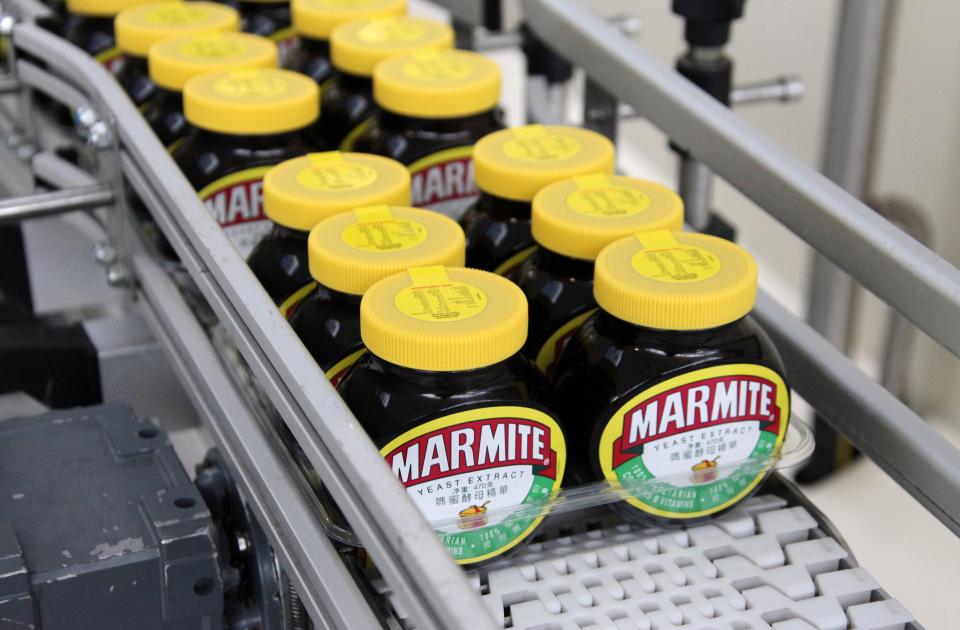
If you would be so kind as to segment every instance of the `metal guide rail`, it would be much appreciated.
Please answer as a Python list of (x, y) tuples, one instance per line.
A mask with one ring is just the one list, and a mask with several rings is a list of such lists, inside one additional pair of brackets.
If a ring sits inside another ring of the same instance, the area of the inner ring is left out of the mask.
[[(226, 373), (208, 337), (171, 278), (133, 232), (124, 198), (127, 185), (144, 202), (205, 302), (222, 325), (370, 555), (404, 623), (419, 628), (495, 627), (502, 625), (417, 511), (374, 447), (134, 107), (102, 67), (38, 25), (0, 18), (0, 32), (12, 35), (7, 57), (13, 71), (6, 78), (19, 94), (0, 115), (0, 123), (14, 125), (21, 157), (53, 187), (83, 187), (84, 203), (104, 203), (103, 223), (116, 251), (112, 270), (119, 285), (136, 278), (135, 292), (194, 401), (227, 458), (316, 624), (323, 627), (371, 627), (379, 617), (318, 524), (313, 497), (275, 437), (266, 431)], [(633, 107), (954, 353), (960, 352), (960, 334), (952, 324), (960, 315), (960, 273), (809, 168), (799, 163), (580, 5), (564, 0), (524, 0), (525, 22), (613, 97)], [(760, 295), (755, 313), (782, 352), (795, 387), (816, 409), (955, 532), (960, 533), (960, 453), (891, 394), (870, 379), (825, 340), (767, 296)], [(31, 93), (35, 90), (84, 113), (78, 122), (87, 140), (79, 160), (92, 176), (56, 157), (35, 115)], [(52, 204), (71, 204), (73, 192), (28, 207), (15, 203), (4, 206), (0, 221), (37, 216)]]

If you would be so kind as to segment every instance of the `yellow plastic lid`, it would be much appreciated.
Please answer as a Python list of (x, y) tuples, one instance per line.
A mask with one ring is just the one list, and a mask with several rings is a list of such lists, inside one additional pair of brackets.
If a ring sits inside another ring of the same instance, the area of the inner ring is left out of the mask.
[(311, 154), (285, 161), (271, 169), (263, 179), (264, 211), (271, 220), (290, 229), (307, 231), (323, 220), (336, 214), (362, 206), (385, 204), (391, 206), (408, 206), (411, 201), (411, 177), (406, 167), (389, 158), (369, 154), (332, 152)]
[(301, 74), (285, 70), (269, 68), (233, 70), (205, 74), (188, 79), (184, 87), (184, 113), (187, 120), (198, 128), (226, 134), (257, 135), (280, 133), (303, 128), (315, 121), (319, 115), (319, 89), (314, 81)]
[(407, 0), (293, 0), (291, 4), (292, 22), (294, 29), (298, 34), (311, 38), (322, 40), (329, 39), (334, 29), (345, 22), (367, 18), (392, 16), (404, 14), (407, 9)]
[(459, 371), (476, 369), (503, 361), (517, 353), (526, 341), (528, 321), (527, 301), (522, 291), (513, 283), (501, 276), (477, 269), (433, 266), (410, 269), (379, 281), (363, 295), (360, 312), (361, 338), (370, 352), (387, 361), (404, 367), (428, 371)]
[(476, 52), (453, 50), (423, 50), (389, 58), (376, 65), (373, 75), (374, 99), (382, 108), (391, 112), (417, 118), (450, 118), (474, 114), (493, 109), (499, 100), (501, 75), (497, 64)]
[(156, 1), (154, 0), (66, 0), (67, 13), (95, 17), (108, 17), (115, 16), (126, 9)]
[(430, 19), (408, 16), (393, 16), (351, 21), (338, 26), (330, 35), (330, 62), (340, 71), (360, 76), (368, 77), (373, 74), (375, 66), (381, 61), (395, 55), (426, 49), (445, 50), (454, 46), (454, 32), (450, 26)]
[(455, 221), (439, 213), (417, 208), (381, 205), (362, 207), (330, 217), (319, 223), (311, 230), (308, 240), (309, 267), (311, 275), (320, 284), (333, 290), (355, 295), (362, 295), (374, 284), (384, 278), (412, 267), (435, 265), (463, 265), (465, 258), (465, 239), (463, 231)]
[(534, 124), (495, 132), (487, 135), (475, 145), (473, 154), (475, 183), (480, 190), (496, 196), (519, 201), (531, 201), (542, 188), (556, 181), (580, 175), (595, 173), (613, 174), (615, 166), (615, 148), (605, 136), (595, 132), (575, 127)]
[(755, 303), (757, 287), (757, 267), (751, 255), (732, 242), (703, 234), (660, 230), (638, 233), (613, 243), (602, 250), (595, 263), (594, 297), (603, 310), (622, 320), (645, 327), (670, 330), (703, 330), (727, 324), (748, 314)]
[(637, 232), (662, 229), (679, 231), (683, 228), (684, 205), (682, 199), (670, 189), (654, 182), (628, 177), (595, 173), (566, 179), (548, 185), (535, 195), (532, 204), (532, 234), (537, 243), (553, 252), (578, 259), (595, 260), (602, 249), (614, 241)]
[(114, 28), (117, 47), (123, 52), (144, 58), (153, 44), (162, 40), (179, 35), (200, 32), (224, 32), (237, 31), (239, 27), (239, 15), (236, 10), (225, 5), (211, 2), (188, 2), (172, 1), (142, 5), (124, 10), (115, 19)]
[(180, 92), (189, 79), (209, 72), (247, 68), (265, 68), (276, 67), (278, 62), (278, 51), (275, 43), (262, 37), (244, 33), (205, 33), (186, 35), (167, 39), (152, 45), (148, 53), (148, 67), (151, 80), (165, 89)]

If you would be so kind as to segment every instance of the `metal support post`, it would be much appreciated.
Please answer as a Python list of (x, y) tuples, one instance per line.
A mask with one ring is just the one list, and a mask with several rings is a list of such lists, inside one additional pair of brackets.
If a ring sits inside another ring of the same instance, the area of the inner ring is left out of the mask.
[[(881, 77), (880, 73), (890, 0), (848, 0), (839, 5), (839, 26), (835, 51), (835, 71), (833, 79), (823, 162), (823, 173), (853, 196), (863, 199), (869, 169), (872, 134)], [(807, 319), (811, 326), (842, 351), (847, 347), (854, 284), (851, 278), (822, 255), (815, 253), (812, 268)], [(851, 447), (818, 418), (815, 422), (815, 433), (819, 446), (812, 460), (800, 473), (798, 480), (812, 482), (820, 479), (848, 461), (853, 453)]]

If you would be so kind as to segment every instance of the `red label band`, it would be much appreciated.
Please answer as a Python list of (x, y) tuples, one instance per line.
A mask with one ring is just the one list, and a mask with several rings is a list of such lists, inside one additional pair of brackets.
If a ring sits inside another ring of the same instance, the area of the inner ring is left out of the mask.
[(457, 200), (472, 197), (479, 194), (473, 180), (473, 162), (471, 156), (453, 159), (429, 166), (423, 169), (411, 174), (412, 204), (416, 207), (421, 207), (443, 202)]
[(263, 210), (263, 186), (261, 177), (256, 177), (251, 179), (238, 182), (224, 188), (217, 190), (206, 196), (203, 200), (207, 208), (213, 215), (220, 226), (225, 227), (266, 220)]
[(495, 418), (462, 423), (422, 435), (388, 453), (384, 458), (405, 487), (458, 474), (515, 465), (531, 465), (534, 469), (534, 474), (552, 479), (556, 478), (556, 454), (551, 447), (551, 430), (541, 423), (519, 418)]

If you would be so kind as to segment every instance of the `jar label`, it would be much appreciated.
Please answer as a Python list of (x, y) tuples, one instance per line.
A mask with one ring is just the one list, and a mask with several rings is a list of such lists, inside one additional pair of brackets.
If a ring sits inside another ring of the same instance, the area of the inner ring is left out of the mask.
[(504, 154), (516, 160), (535, 163), (543, 163), (568, 159), (578, 154), (581, 149), (580, 143), (575, 139), (564, 135), (548, 132), (543, 126), (535, 124), (513, 129), (512, 138), (504, 143), (502, 150)]
[(523, 541), (543, 521), (544, 515), (512, 515), (511, 509), (548, 501), (561, 485), (566, 461), (565, 439), (554, 417), (534, 408), (507, 405), (485, 407), (446, 415), (405, 432), (379, 451), (425, 518), (433, 523), (440, 538), (457, 562), (463, 564), (478, 562), (500, 555)]
[(631, 216), (645, 211), (651, 204), (650, 198), (644, 192), (631, 188), (612, 184), (607, 176), (602, 174), (573, 177), (577, 190), (568, 195), (565, 203), (575, 212), (589, 216), (601, 218)]
[(228, 75), (213, 82), (212, 90), (218, 95), (235, 99), (254, 98), (260, 99), (277, 97), (285, 93), (288, 88), (288, 82), (279, 76), (262, 73), (257, 70), (233, 70)]
[(145, 19), (146, 23), (155, 26), (170, 26), (189, 25), (201, 22), (208, 18), (209, 12), (200, 8), (193, 6), (189, 3), (177, 4), (170, 3), (155, 8), (148, 13)]
[(378, 173), (374, 168), (361, 163), (345, 161), (339, 152), (332, 151), (323, 153), (314, 153), (307, 156), (310, 166), (300, 171), (296, 177), (297, 183), (305, 188), (326, 192), (356, 191), (372, 184), (378, 179)]
[(255, 246), (271, 228), (271, 222), (263, 212), (263, 194), (262, 179), (272, 166), (262, 166), (248, 169), (231, 174), (217, 180), (201, 189), (198, 195), (244, 259), (248, 256)]
[(537, 245), (532, 245), (511, 256), (506, 260), (494, 269), (494, 273), (504, 276), (509, 276), (515, 270), (528, 258), (536, 251)]
[(552, 376), (555, 365), (565, 347), (583, 324), (597, 309), (593, 308), (571, 319), (553, 332), (538, 352), (536, 359), (537, 366), (548, 376)]
[(326, 377), (335, 389), (340, 382), (346, 375), (349, 370), (367, 350), (363, 348), (352, 353), (335, 364), (330, 369), (325, 372)]
[(179, 56), (188, 59), (221, 59), (229, 57), (238, 57), (246, 51), (246, 47), (234, 39), (226, 38), (219, 34), (209, 34), (199, 37), (194, 37), (179, 46), (177, 50)]
[(672, 233), (666, 229), (637, 234), (636, 238), (642, 243), (644, 248), (632, 256), (631, 265), (636, 272), (652, 280), (671, 283), (688, 283), (701, 281), (712, 277), (720, 271), (722, 264), (718, 257), (706, 249), (678, 242)]
[(109, 72), (115, 76), (119, 75), (122, 68), (126, 61), (126, 55), (118, 48), (114, 47), (103, 51), (99, 53), (95, 56), (95, 60), (105, 67)]
[(709, 515), (730, 507), (748, 495), (764, 478), (783, 441), (789, 421), (789, 391), (782, 378), (770, 368), (754, 364), (731, 364), (695, 370), (663, 381), (634, 396), (619, 408), (604, 426), (599, 445), (599, 465), (607, 481), (627, 483), (629, 496), (626, 501), (640, 510), (666, 518), (691, 518)]
[(487, 303), (487, 297), (485, 293), (473, 285), (451, 280), (442, 266), (412, 268), (408, 272), (413, 283), (398, 292), (394, 299), (395, 306), (400, 312), (419, 320), (433, 322), (466, 320), (485, 310)]
[(441, 151), (417, 160), (408, 167), (411, 174), (412, 205), (419, 208), (428, 208), (442, 213), (457, 220), (475, 200), (479, 194), (474, 182), (473, 173), (472, 146), (464, 146)]
[(425, 226), (416, 221), (396, 218), (386, 205), (377, 205), (355, 209), (354, 213), (357, 218), (356, 222), (344, 228), (340, 235), (341, 241), (347, 245), (359, 250), (374, 252), (389, 252), (402, 251), (418, 246), (427, 239), (429, 232)]
[(286, 318), (290, 318), (296, 310), (297, 306), (317, 287), (317, 282), (311, 281), (288, 296), (279, 306), (280, 313)]

